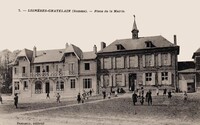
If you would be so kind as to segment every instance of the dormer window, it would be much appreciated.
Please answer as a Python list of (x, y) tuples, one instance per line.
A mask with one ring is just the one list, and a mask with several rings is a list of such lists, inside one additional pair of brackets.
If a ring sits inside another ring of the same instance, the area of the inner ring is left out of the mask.
[(145, 43), (147, 48), (155, 47), (151, 41), (146, 41)]
[(116, 44), (117, 48), (117, 50), (124, 50), (125, 48), (120, 44)]

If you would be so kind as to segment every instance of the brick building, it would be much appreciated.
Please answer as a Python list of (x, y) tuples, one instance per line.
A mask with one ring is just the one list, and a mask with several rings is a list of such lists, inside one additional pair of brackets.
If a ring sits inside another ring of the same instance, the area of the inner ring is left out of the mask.
[(132, 38), (128, 39), (118, 39), (111, 43), (110, 45), (106, 46), (106, 43), (102, 42), (101, 45), (101, 50), (97, 54), (97, 61), (98, 65), (97, 70), (98, 78), (98, 84), (99, 88), (109, 88), (107, 89), (123, 88), (127, 90), (134, 90), (142, 86), (145, 88), (158, 86), (165, 87), (170, 87), (173, 89), (177, 89), (177, 76), (178, 66), (177, 57), (179, 53), (179, 47), (176, 43), (176, 36), (174, 36), (174, 43), (170, 42), (162, 36), (158, 36), (140, 37), (138, 36), (139, 31), (136, 24), (135, 17), (134, 20), (132, 32)]

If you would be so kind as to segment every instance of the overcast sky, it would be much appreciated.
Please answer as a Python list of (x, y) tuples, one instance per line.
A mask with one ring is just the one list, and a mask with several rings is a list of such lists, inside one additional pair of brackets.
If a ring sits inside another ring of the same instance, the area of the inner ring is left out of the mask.
[[(173, 35), (177, 34), (177, 42), (180, 47), (179, 61), (192, 60), (192, 55), (200, 46), (200, 13), (200, 1), (196, 0), (137, 0), (82, 0), (5, 0), (0, 2), (0, 16), (1, 14), (0, 23), (0, 50), (6, 49), (13, 50), (26, 48), (32, 50), (35, 45), (38, 50), (55, 49), (64, 48), (66, 43), (73, 44), (79, 47), (84, 51), (92, 51), (93, 45), (97, 45), (99, 51), (100, 47), (100, 42), (103, 41), (108, 45), (112, 42), (117, 39), (131, 38), (131, 32), (133, 24), (133, 15), (136, 15), (136, 21), (140, 37), (161, 35), (173, 43)], [(38, 9), (54, 9), (87, 10), (87, 13), (66, 13), (32, 12), (19, 12), (19, 10)], [(117, 13), (100, 13), (88, 12), (96, 10), (122, 10), (125, 12)]]

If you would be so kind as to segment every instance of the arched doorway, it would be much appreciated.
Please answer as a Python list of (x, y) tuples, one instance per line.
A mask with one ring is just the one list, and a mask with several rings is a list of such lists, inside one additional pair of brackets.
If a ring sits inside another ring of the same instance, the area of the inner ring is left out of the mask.
[(36, 81), (35, 84), (35, 93), (38, 94), (42, 93), (42, 82), (40, 81)]

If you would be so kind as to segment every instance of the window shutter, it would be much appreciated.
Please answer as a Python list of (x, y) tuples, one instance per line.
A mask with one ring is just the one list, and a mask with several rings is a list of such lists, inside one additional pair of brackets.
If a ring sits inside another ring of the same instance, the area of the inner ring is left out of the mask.
[(121, 57), (122, 68), (124, 68), (124, 63), (125, 65), (124, 61), (125, 63), (124, 56)]
[(158, 66), (161, 66), (161, 54), (159, 52), (158, 57)]
[(125, 86), (125, 74), (122, 74), (122, 86)]
[(168, 53), (168, 65), (171, 65), (171, 55), (172, 54)]
[(154, 66), (154, 61), (155, 63), (154, 58), (154, 54), (152, 54), (152, 57), (151, 66)]
[(113, 87), (117, 86), (116, 85), (116, 75), (114, 73), (113, 78)]
[(101, 60), (101, 69), (104, 69), (103, 64), (104, 66), (104, 62), (102, 57)]
[(100, 80), (101, 85), (99, 86), (103, 87), (103, 75), (100, 76), (101, 82)]
[(145, 55), (142, 55), (143, 63), (143, 67), (145, 67)]
[(143, 84), (144, 86), (146, 82), (145, 73), (143, 73)]
[(138, 67), (138, 56), (136, 54), (135, 59), (135, 67)]
[(116, 61), (114, 56), (113, 58), (113, 69), (117, 68), (116, 67), (116, 62), (115, 64)]
[(158, 72), (158, 85), (161, 85), (162, 83), (161, 72)]
[(173, 84), (171, 83), (172, 81), (172, 73), (170, 72), (168, 72), (168, 85), (169, 85)]
[(130, 57), (128, 55), (126, 58), (127, 63), (126, 61), (127, 66), (125, 67), (129, 68), (130, 66)]
[(151, 85), (155, 85), (155, 73), (152, 73), (152, 78)]
[(109, 86), (112, 86), (112, 74), (110, 74), (109, 77)]

